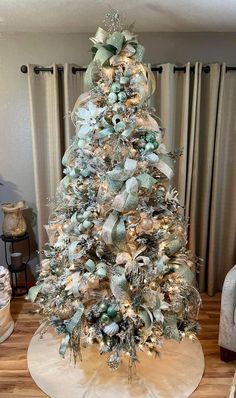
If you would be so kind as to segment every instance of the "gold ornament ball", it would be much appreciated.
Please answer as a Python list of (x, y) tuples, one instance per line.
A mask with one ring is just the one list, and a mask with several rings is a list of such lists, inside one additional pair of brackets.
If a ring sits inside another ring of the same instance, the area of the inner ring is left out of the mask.
[(65, 320), (71, 318), (73, 316), (74, 312), (73, 308), (68, 306), (62, 306), (64, 307), (60, 307), (57, 311), (58, 316), (63, 320)]
[(131, 238), (135, 236), (136, 236), (136, 229), (132, 227), (130, 229), (129, 227), (127, 234), (129, 238)]
[(143, 218), (141, 222), (141, 228), (146, 231), (147, 231), (153, 228), (153, 222), (151, 218)]

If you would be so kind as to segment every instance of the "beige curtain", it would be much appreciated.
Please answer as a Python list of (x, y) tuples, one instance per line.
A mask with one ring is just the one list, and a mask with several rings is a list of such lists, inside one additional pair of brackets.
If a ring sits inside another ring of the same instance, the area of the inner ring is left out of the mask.
[(75, 128), (71, 120), (70, 114), (74, 107), (76, 101), (78, 97), (84, 90), (84, 71), (78, 71), (75, 73), (73, 73), (72, 68), (76, 65), (66, 64), (64, 66), (63, 81), (62, 90), (63, 90), (62, 94), (62, 98), (64, 107), (63, 109), (65, 128), (64, 132), (65, 140), (65, 147), (68, 147), (71, 139), (75, 132)]
[(209, 248), (207, 256), (208, 271), (207, 288), (209, 293), (213, 294), (215, 290), (220, 289), (226, 273), (235, 263), (236, 255), (236, 163), (236, 114), (235, 110), (236, 102), (236, 75), (235, 71), (230, 71), (226, 72), (226, 65), (224, 64), (221, 71), (221, 81), (219, 93), (219, 97), (215, 143), (213, 170), (212, 182), (211, 205), (209, 220)]
[(188, 137), (189, 99), (190, 95), (190, 62), (185, 65), (186, 69), (186, 72), (174, 72), (175, 65), (171, 64), (166, 64), (162, 65), (162, 73), (156, 73), (156, 82), (157, 88), (152, 100), (152, 105), (156, 108), (157, 114), (160, 118), (161, 124), (165, 129), (165, 143), (168, 149), (173, 152), (177, 149), (182, 150), (182, 156), (177, 161), (175, 165), (175, 174), (172, 183), (179, 191), (179, 199), (181, 204), (185, 205), (187, 171)]
[(47, 236), (43, 225), (47, 224), (49, 209), (48, 202), (53, 199), (58, 184), (62, 177), (62, 171), (61, 160), (66, 147), (70, 144), (70, 139), (74, 133), (74, 128), (70, 118), (70, 113), (73, 109), (74, 103), (83, 90), (83, 72), (72, 73), (72, 65), (65, 64), (64, 67), (64, 74), (59, 74), (56, 65), (53, 65), (53, 73), (49, 72), (43, 72), (35, 73), (34, 70), (35, 65), (28, 65), (28, 76), (32, 132), (33, 157), (35, 184), (35, 190), (37, 211), (38, 231), (38, 240), (39, 248), (42, 249), (45, 242), (47, 242)]
[(204, 73), (201, 62), (194, 65), (194, 73), (190, 71), (190, 64), (186, 63), (186, 72), (174, 72), (174, 64), (162, 64), (162, 73), (156, 73), (157, 90), (152, 103), (156, 108), (162, 124), (166, 129), (166, 146), (172, 151), (177, 148), (184, 147), (182, 156), (177, 161), (172, 185), (178, 189), (180, 202), (185, 207), (184, 212), (186, 218), (189, 222), (189, 246), (193, 253), (202, 259), (198, 277), (201, 292), (206, 290), (210, 295), (221, 289), (225, 275), (234, 264), (236, 260), (235, 238), (236, 224), (236, 190), (234, 181), (236, 177), (236, 159), (235, 155), (236, 145), (235, 132), (236, 124), (234, 111), (236, 96), (236, 72), (226, 72), (225, 65), (211, 64), (209, 73)]
[[(184, 72), (175, 71), (175, 64), (162, 64), (162, 73), (156, 72), (157, 89), (151, 101), (166, 131), (165, 139), (168, 149), (173, 152), (177, 149), (182, 149), (182, 155), (176, 162), (172, 185), (178, 189), (180, 202), (184, 207), (183, 212), (189, 223), (189, 247), (202, 261), (198, 277), (201, 291), (206, 291), (211, 295), (221, 287), (226, 274), (236, 261), (235, 238), (236, 212), (236, 190), (235, 186), (236, 170), (236, 148), (235, 129), (236, 124), (234, 106), (236, 98), (236, 72), (226, 72), (225, 65), (211, 64), (209, 73), (205, 72), (201, 63), (194, 63), (194, 73), (191, 69), (190, 63), (186, 63)], [(72, 65), (64, 65), (64, 73), (59, 76), (55, 64), (53, 73), (47, 72), (34, 73), (33, 69), (34, 65), (29, 65), (29, 80), (33, 141), (33, 150), (40, 247), (46, 240), (43, 225), (47, 223), (48, 213), (47, 198), (52, 198), (61, 177), (61, 158), (74, 133), (74, 127), (70, 120), (70, 113), (79, 94), (84, 91), (83, 80), (83, 73), (72, 74)]]

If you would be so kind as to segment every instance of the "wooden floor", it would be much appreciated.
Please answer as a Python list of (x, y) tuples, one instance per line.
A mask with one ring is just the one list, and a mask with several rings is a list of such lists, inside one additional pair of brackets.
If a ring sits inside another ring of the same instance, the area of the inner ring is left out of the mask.
[[(5, 342), (0, 345), (0, 398), (27, 398), (46, 397), (46, 395), (36, 386), (29, 373), (27, 367), (27, 348), (31, 338), (38, 326), (39, 315), (32, 315), (32, 304), (26, 301), (22, 298), (15, 298), (11, 304), (12, 315), (15, 321), (15, 329), (12, 335)], [(228, 398), (229, 391), (236, 365), (236, 361), (227, 364), (219, 360), (219, 350), (217, 344), (220, 301), (220, 293), (213, 297), (209, 297), (203, 294), (203, 306), (200, 316), (200, 320), (202, 327), (200, 338), (204, 351), (206, 362), (205, 374), (197, 390), (192, 394), (191, 398), (206, 398), (210, 397), (219, 398)]]

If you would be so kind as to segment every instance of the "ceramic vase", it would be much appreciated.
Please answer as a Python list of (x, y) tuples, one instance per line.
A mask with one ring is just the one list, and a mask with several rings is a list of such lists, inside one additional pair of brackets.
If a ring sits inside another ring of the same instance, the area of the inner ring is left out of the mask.
[(19, 237), (24, 235), (26, 231), (27, 228), (25, 220), (22, 214), (22, 210), (26, 208), (25, 202), (24, 201), (20, 201), (16, 203), (4, 203), (0, 205), (1, 209), (2, 209), (4, 214), (4, 218), (3, 222), (2, 229), (4, 236), (9, 237)]

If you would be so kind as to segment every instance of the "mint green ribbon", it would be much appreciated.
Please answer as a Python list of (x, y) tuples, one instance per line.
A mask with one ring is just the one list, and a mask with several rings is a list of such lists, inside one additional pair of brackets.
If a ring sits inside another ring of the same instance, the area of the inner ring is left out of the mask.
[(66, 351), (70, 342), (71, 335), (74, 329), (79, 323), (81, 320), (82, 315), (84, 311), (84, 307), (82, 303), (80, 303), (78, 308), (76, 312), (70, 320), (66, 326), (67, 332), (68, 332), (63, 338), (60, 345), (59, 350), (60, 355), (64, 358), (65, 356)]
[(124, 250), (126, 247), (126, 231), (125, 224), (123, 218), (124, 217), (120, 217), (116, 223), (114, 228), (112, 231), (112, 240), (114, 245), (120, 250)]
[(175, 264), (173, 268), (176, 273), (178, 274), (190, 285), (192, 284), (195, 278), (195, 276), (194, 274), (188, 266), (184, 264)]
[(117, 212), (112, 212), (108, 217), (105, 222), (103, 226), (102, 235), (104, 241), (107, 245), (111, 245), (115, 246), (118, 250), (125, 250), (126, 246), (126, 231), (124, 222), (123, 217), (119, 217), (119, 216)]
[(60, 345), (59, 349), (59, 353), (64, 359), (66, 351), (68, 347), (70, 339), (70, 335), (68, 334), (66, 334), (63, 338)]
[(94, 44), (91, 49), (93, 56), (93, 61), (89, 65), (86, 72), (85, 77), (85, 83), (88, 88), (93, 88), (94, 84), (94, 67), (95, 69), (97, 64), (103, 66), (103, 65), (108, 64), (109, 59), (115, 55), (119, 55), (122, 51), (126, 56), (134, 58), (138, 62), (142, 61), (145, 50), (143, 46), (139, 44), (136, 38), (128, 32), (113, 32), (111, 35), (103, 29), (99, 27), (96, 33), (94, 38), (91, 38), (91, 40)]
[(68, 248), (68, 258), (70, 263), (73, 263), (75, 255), (75, 253), (77, 246), (80, 243), (77, 241), (75, 241), (71, 243)]
[(150, 191), (151, 190), (153, 185), (157, 182), (157, 180), (147, 173), (141, 173), (136, 177), (139, 182), (141, 186), (142, 187)]
[(177, 325), (177, 317), (175, 314), (171, 314), (167, 315), (166, 313), (164, 323), (164, 337), (168, 339), (173, 339), (177, 341), (180, 341), (180, 336)]
[(80, 303), (76, 312), (72, 317), (66, 326), (66, 328), (69, 334), (70, 334), (74, 331), (73, 330), (77, 325), (80, 321), (83, 313), (84, 311), (84, 307), (82, 303)]
[(102, 65), (103, 65), (114, 55), (115, 55), (119, 54), (123, 46), (124, 41), (125, 39), (124, 35), (120, 32), (114, 32), (106, 41), (105, 43), (101, 43), (95, 44), (92, 48), (92, 53), (94, 54), (94, 58), (93, 61), (97, 61)]
[(125, 269), (122, 267), (118, 266), (115, 268), (115, 272), (113, 272), (110, 278), (110, 285), (112, 293), (113, 294), (117, 301), (121, 301), (122, 302), (126, 301), (130, 302), (129, 289), (128, 281), (127, 280), (125, 274)]
[(108, 184), (109, 189), (113, 192), (115, 191), (115, 192), (121, 189), (125, 181), (129, 179), (134, 173), (136, 169), (137, 165), (137, 161), (133, 159), (127, 158), (125, 162), (123, 167), (117, 167), (107, 173), (106, 172), (106, 177)]
[(138, 204), (139, 199), (137, 194), (138, 192), (139, 185), (138, 181), (135, 177), (131, 177), (126, 181), (124, 190), (114, 198), (114, 200), (112, 206), (113, 209), (121, 212), (122, 211), (128, 211), (135, 210)]
[(30, 288), (28, 292), (28, 298), (31, 302), (35, 302), (36, 299), (38, 295), (42, 288), (42, 284), (37, 284), (39, 285), (36, 285)]

